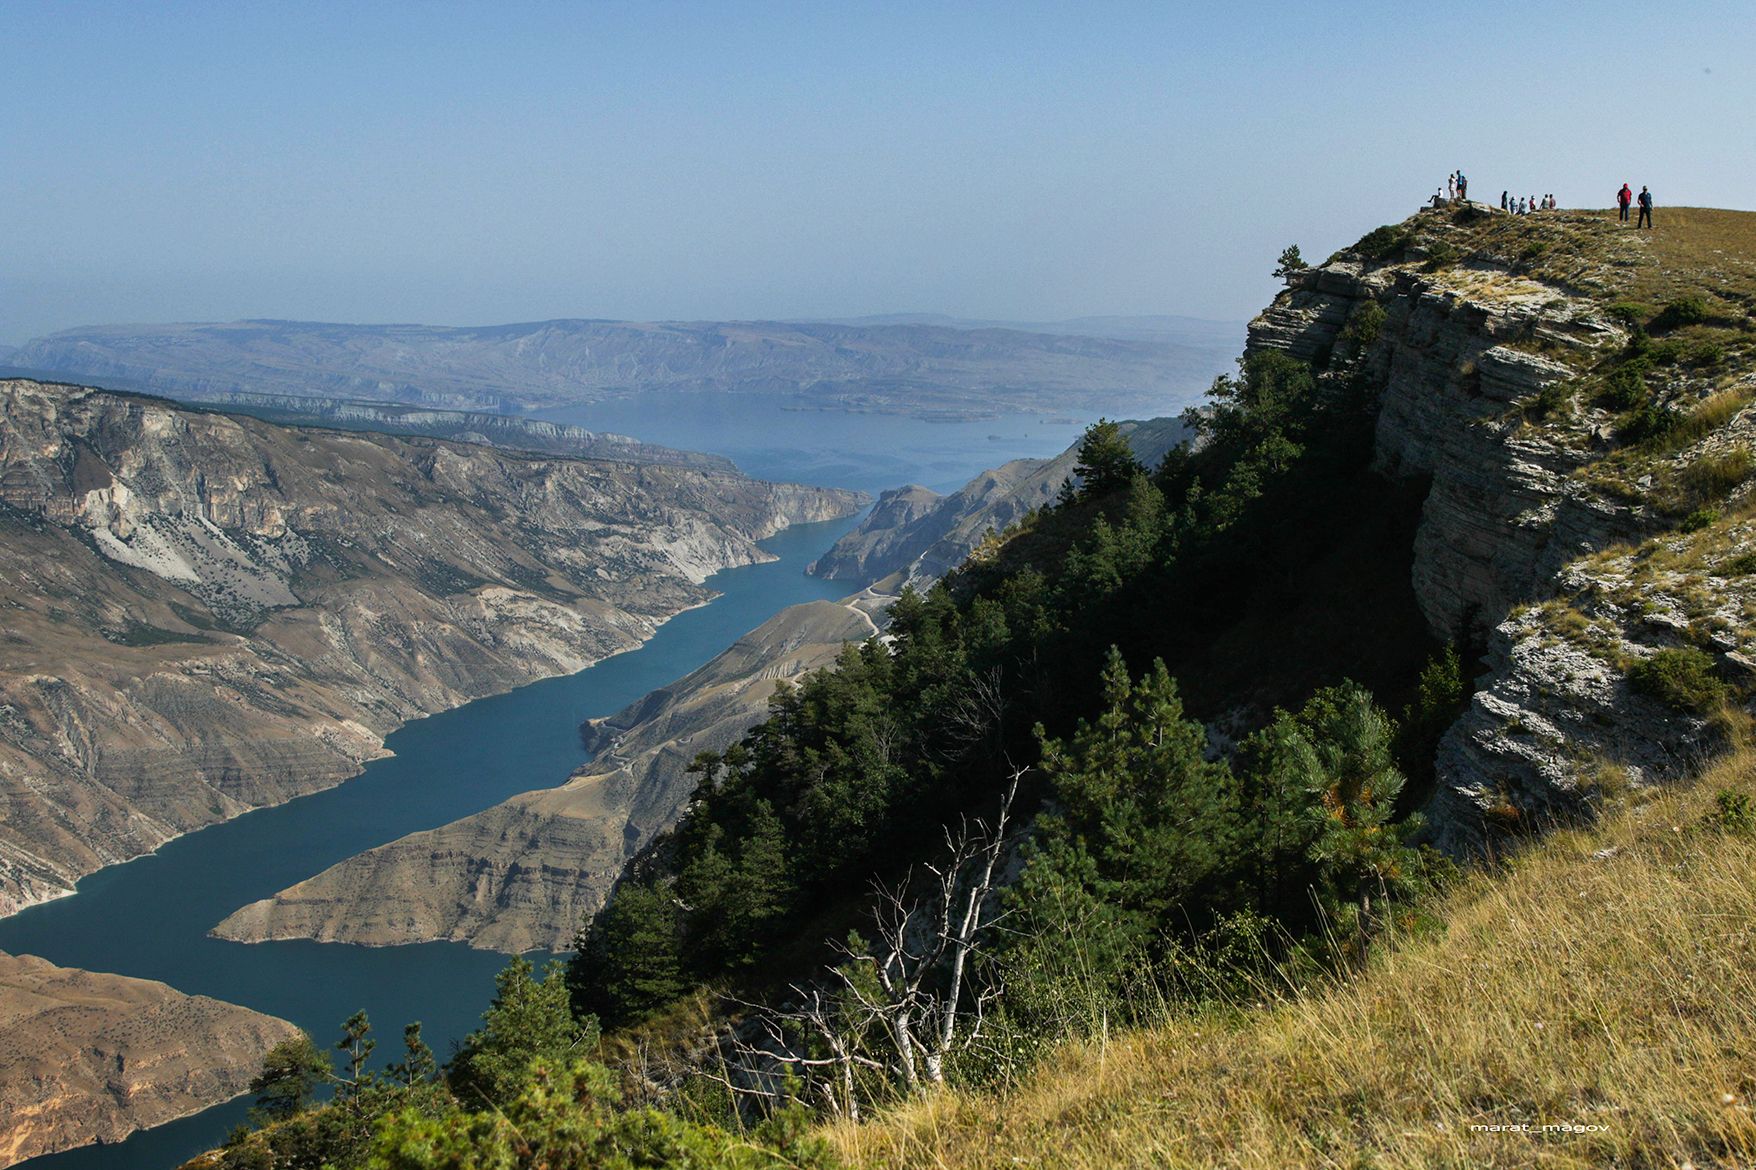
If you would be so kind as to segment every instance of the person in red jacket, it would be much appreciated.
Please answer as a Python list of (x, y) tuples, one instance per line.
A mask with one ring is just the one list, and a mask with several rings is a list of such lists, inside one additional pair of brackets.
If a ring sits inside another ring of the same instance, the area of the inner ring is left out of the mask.
[(1625, 182), (1616, 197), (1619, 210), (1619, 217), (1621, 222), (1627, 222), (1629, 218), (1629, 209), (1634, 197), (1630, 186)]

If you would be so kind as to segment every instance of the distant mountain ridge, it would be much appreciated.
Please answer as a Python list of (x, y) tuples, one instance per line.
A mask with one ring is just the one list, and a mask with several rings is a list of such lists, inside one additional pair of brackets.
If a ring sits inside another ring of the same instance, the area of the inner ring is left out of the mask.
[(415, 403), (438, 408), (508, 413), (579, 405), (657, 390), (800, 395), (814, 406), (861, 411), (983, 415), (1002, 410), (1121, 411), (1202, 388), (1235, 355), (1239, 327), (1217, 334), (1212, 323), (1132, 338), (916, 323), (865, 325), (822, 322), (638, 322), (559, 320), (493, 326), (359, 325), (266, 320), (81, 327), (30, 341), (8, 357), (9, 364), (61, 378), (202, 401), (224, 401), (238, 393)]
[(1127, 340), (1157, 340), (1181, 342), (1200, 337), (1209, 337), (1240, 346), (1245, 330), (1245, 323), (1176, 315), (1098, 315), (1052, 321), (1016, 321), (963, 318), (941, 313), (895, 313), (860, 317), (820, 319), (818, 323), (858, 326), (923, 325), (962, 329), (999, 329), (1046, 334), (1060, 334)]

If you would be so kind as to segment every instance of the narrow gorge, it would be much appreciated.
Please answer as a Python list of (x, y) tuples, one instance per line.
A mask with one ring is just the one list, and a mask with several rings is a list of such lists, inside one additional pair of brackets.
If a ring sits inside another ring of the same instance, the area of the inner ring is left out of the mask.
[(0, 531), (4, 540), (5, 653), (0, 659), (0, 787), (10, 811), (0, 827), (0, 912), (65, 894), (82, 874), (145, 852), (182, 832), (340, 782), (380, 751), (384, 735), (406, 721), (527, 682), (573, 671), (641, 642), (670, 615), (708, 600), (701, 581), (718, 569), (766, 560), (756, 542), (793, 523), (848, 515), (859, 502), (851, 492), (757, 482), (732, 472), (683, 466), (534, 456), (449, 441), (293, 428), (104, 391), (15, 380), (0, 384)]

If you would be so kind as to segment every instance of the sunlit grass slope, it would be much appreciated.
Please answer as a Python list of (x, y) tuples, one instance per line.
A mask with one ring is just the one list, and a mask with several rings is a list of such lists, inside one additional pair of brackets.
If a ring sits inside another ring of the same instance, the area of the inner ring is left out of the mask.
[[(1155, 1030), (1067, 1046), (1018, 1089), (999, 1095), (952, 1094), (906, 1106), (873, 1123), (831, 1133), (852, 1164), (873, 1167), (1264, 1167), (1756, 1167), (1756, 838), (1721, 811), (1718, 793), (1756, 794), (1756, 751), (1743, 747), (1688, 786), (1650, 794), (1591, 829), (1556, 832), (1492, 871), (1469, 876), (1439, 906), (1443, 932), (1389, 944), (1359, 976), (1262, 1007), (1171, 1022)], [(1574, 1127), (1526, 1133), (1503, 1127)]]

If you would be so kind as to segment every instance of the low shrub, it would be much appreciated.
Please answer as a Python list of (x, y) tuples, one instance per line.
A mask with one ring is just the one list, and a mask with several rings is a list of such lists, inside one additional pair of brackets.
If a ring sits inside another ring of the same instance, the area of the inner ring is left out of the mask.
[(1354, 250), (1370, 259), (1379, 260), (1386, 259), (1406, 249), (1410, 239), (1410, 232), (1402, 224), (1381, 226), (1372, 230), (1355, 245)]
[(1632, 409), (1644, 403), (1649, 397), (1645, 377), (1652, 365), (1651, 359), (1645, 355), (1622, 362), (1605, 377), (1600, 398), (1608, 407), (1620, 410)]
[(1708, 714), (1728, 697), (1728, 687), (1716, 676), (1713, 657), (1698, 648), (1686, 646), (1660, 650), (1630, 667), (1628, 674), (1631, 687), (1637, 692), (1654, 698), (1680, 712), (1701, 715)]
[(1709, 320), (1711, 315), (1706, 299), (1698, 294), (1688, 294), (1669, 302), (1651, 323), (1651, 328), (1656, 332), (1703, 323)]
[(1741, 485), (1751, 472), (1754, 461), (1750, 449), (1742, 445), (1722, 451), (1702, 454), (1688, 464), (1682, 471), (1680, 479), (1692, 502), (1700, 504), (1707, 501), (1723, 499)]
[(1524, 410), (1528, 418), (1543, 419), (1565, 415), (1571, 406), (1571, 391), (1568, 383), (1557, 381), (1547, 385), (1537, 394), (1524, 402)]
[(1387, 313), (1375, 300), (1366, 300), (1352, 312), (1339, 336), (1340, 343), (1352, 354), (1357, 355), (1364, 352), (1379, 338)]
[(1672, 435), (1683, 422), (1683, 416), (1673, 409), (1647, 398), (1623, 416), (1618, 427), (1618, 437), (1626, 443), (1659, 443)]
[(1624, 301), (1610, 305), (1606, 311), (1611, 318), (1631, 329), (1640, 330), (1653, 315), (1652, 309), (1647, 305), (1641, 303)]
[(1704, 507), (1695, 509), (1684, 518), (1679, 527), (1682, 532), (1692, 533), (1709, 527), (1719, 519), (1720, 515), (1716, 509)]
[(1687, 348), (1684, 359), (1688, 365), (1696, 367), (1706, 367), (1720, 364), (1724, 360), (1726, 353), (1724, 345), (1720, 342), (1704, 340), (1696, 342)]
[(1724, 832), (1745, 836), (1756, 835), (1756, 808), (1749, 794), (1722, 787), (1715, 795), (1715, 809), (1707, 818), (1710, 824)]
[(1683, 360), (1687, 347), (1681, 339), (1669, 338), (1662, 341), (1652, 343), (1645, 351), (1645, 355), (1654, 363), (1660, 365), (1674, 365)]

